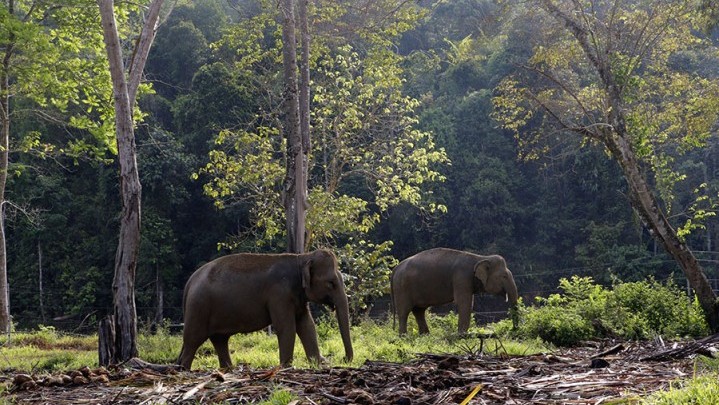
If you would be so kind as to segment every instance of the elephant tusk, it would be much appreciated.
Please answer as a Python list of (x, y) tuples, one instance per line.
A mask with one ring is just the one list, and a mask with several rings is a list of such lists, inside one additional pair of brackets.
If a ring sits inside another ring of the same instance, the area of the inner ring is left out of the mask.
[(507, 293), (505, 293), (505, 302), (508, 302), (509, 300), (509, 298)]

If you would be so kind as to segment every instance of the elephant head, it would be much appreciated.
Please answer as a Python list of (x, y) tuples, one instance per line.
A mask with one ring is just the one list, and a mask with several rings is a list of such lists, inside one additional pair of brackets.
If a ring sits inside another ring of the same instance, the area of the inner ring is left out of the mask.
[(301, 266), (302, 286), (308, 301), (328, 305), (336, 311), (339, 329), (344, 345), (347, 362), (353, 359), (353, 350), (350, 335), (349, 308), (347, 296), (345, 292), (343, 279), (338, 269), (337, 260), (333, 253), (327, 250), (320, 249), (303, 256), (304, 261)]
[(485, 256), (474, 266), (475, 277), (482, 283), (483, 291), (491, 294), (498, 295), (505, 294), (508, 301), (512, 307), (516, 306), (518, 299), (518, 291), (512, 273), (507, 267), (506, 263), (503, 257), (497, 255)]

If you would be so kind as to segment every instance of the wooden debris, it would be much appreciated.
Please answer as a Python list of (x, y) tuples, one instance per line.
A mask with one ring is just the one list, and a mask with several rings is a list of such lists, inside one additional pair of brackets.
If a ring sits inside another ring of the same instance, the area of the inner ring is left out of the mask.
[(641, 358), (642, 361), (661, 361), (685, 358), (690, 355), (697, 354), (707, 355), (710, 352), (709, 357), (713, 357), (713, 352), (716, 350), (712, 350), (713, 346), (719, 342), (719, 334), (715, 334), (696, 341), (689, 342), (684, 344), (678, 344), (670, 349), (666, 350)]
[(544, 354), (513, 356), (419, 354), (416, 360), (402, 364), (368, 360), (360, 368), (342, 368), (301, 369), (289, 368), (254, 369), (244, 366), (229, 370), (206, 372), (179, 372), (171, 366), (157, 367), (138, 360), (109, 370), (84, 368), (53, 376), (39, 376), (20, 374), (5, 378), (9, 385), (0, 398), (24, 404), (80, 404), (84, 403), (153, 404), (251, 403), (264, 400), (279, 388), (291, 391), (297, 398), (296, 405), (329, 404), (571, 404), (598, 404), (623, 398), (636, 398), (667, 387), (674, 380), (690, 376), (693, 371), (693, 360), (687, 356), (698, 352), (698, 347), (710, 351), (718, 339), (703, 339), (699, 341), (680, 343), (668, 352), (661, 342), (624, 343), (611, 345), (603, 343)]
[(596, 354), (591, 356), (590, 359), (595, 359), (604, 357), (615, 354), (624, 350), (625, 350), (625, 348), (624, 344), (620, 343), (620, 344), (615, 345), (608, 349)]

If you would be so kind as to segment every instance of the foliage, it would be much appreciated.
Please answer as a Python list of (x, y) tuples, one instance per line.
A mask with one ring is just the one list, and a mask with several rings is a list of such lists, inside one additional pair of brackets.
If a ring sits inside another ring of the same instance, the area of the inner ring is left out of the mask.
[(684, 404), (707, 405), (714, 404), (719, 401), (719, 383), (715, 374), (693, 376), (691, 379), (683, 381), (677, 381), (671, 384), (668, 390), (654, 393), (641, 401), (642, 404), (650, 405), (677, 404)]
[(553, 294), (546, 298), (537, 297), (537, 306), (526, 307), (521, 301), (519, 309), (521, 322), (517, 330), (512, 330), (510, 320), (501, 321), (497, 327), (497, 332), (530, 338), (538, 337), (549, 343), (559, 346), (570, 346), (591, 338), (616, 337), (627, 339), (646, 339), (658, 334), (670, 337), (701, 336), (708, 332), (708, 327), (697, 301), (690, 302), (684, 293), (670, 280), (665, 284), (660, 283), (653, 279), (628, 283), (616, 281), (611, 291), (597, 284), (592, 278), (574, 276), (570, 279), (562, 279), (559, 286), (564, 294)]
[(346, 283), (350, 287), (346, 290), (351, 292), (349, 296), (350, 312), (356, 316), (369, 311), (373, 298), (385, 296), (389, 293), (389, 281), (392, 269), (400, 262), (389, 254), (392, 244), (391, 242), (376, 244), (362, 240), (355, 242), (351, 239), (350, 242), (337, 249), (338, 260), (342, 263), (342, 268), (347, 278)]
[[(716, 55), (716, 44), (697, 30), (700, 17), (694, 1), (660, 1), (638, 4), (631, 1), (621, 1), (611, 8), (604, 7), (600, 1), (586, 2), (592, 7), (582, 8), (576, 3), (560, 1), (538, 4), (544, 12), (528, 14), (523, 17), (546, 28), (529, 39), (533, 45), (533, 54), (526, 60), (519, 62), (524, 69), (505, 78), (498, 87), (494, 116), (506, 128), (514, 133), (526, 157), (535, 158), (559, 144), (561, 137), (571, 133), (581, 136), (585, 145), (600, 144), (612, 136), (625, 137), (633, 152), (652, 173), (656, 191), (670, 213), (675, 213), (675, 191), (678, 184), (688, 180), (676, 163), (686, 152), (705, 145), (719, 116), (719, 85), (711, 75), (676, 61), (685, 55), (706, 53)], [(594, 41), (584, 43), (565, 28), (563, 22), (551, 17), (573, 12), (578, 13), (582, 31), (591, 33)], [(711, 214), (699, 206), (704, 196), (699, 195), (689, 219), (679, 232), (684, 236)], [(611, 120), (617, 107), (621, 109), (622, 129)]]
[[(25, 115), (55, 123), (61, 123), (76, 130), (67, 133), (63, 140), (46, 133), (31, 132), (14, 134), (18, 149), (28, 152), (33, 151), (41, 156), (47, 157), (65, 154), (78, 157), (88, 154), (100, 158), (108, 148), (114, 151), (113, 112), (109, 73), (104, 54), (104, 48), (97, 7), (79, 7), (70, 0), (53, 4), (22, 2), (15, 2), (15, 15), (9, 15), (5, 5), (0, 10), (0, 20), (5, 28), (0, 35), (0, 43), (6, 49), (13, 49), (8, 54), (12, 63), (8, 73), (11, 78), (11, 92), (21, 103), (14, 103), (12, 107), (23, 107), (12, 114), (21, 117)], [(127, 15), (122, 13), (120, 20)], [(23, 105), (27, 101), (32, 105)]]
[[(709, 332), (697, 300), (689, 301), (684, 292), (680, 289), (670, 280), (666, 284), (662, 284), (653, 279), (643, 282), (621, 283), (614, 285), (613, 292), (608, 298), (607, 306), (609, 310), (615, 310), (614, 315), (620, 319), (624, 318), (627, 329), (623, 331), (622, 335), (633, 338), (648, 338), (655, 333), (670, 336), (700, 336)], [(615, 320), (614, 327), (622, 331), (621, 324)], [(639, 325), (635, 326), (630, 323), (634, 318)]]
[[(418, 121), (414, 113), (418, 101), (402, 94), (400, 57), (378, 46), (363, 50), (362, 55), (350, 45), (332, 47), (321, 32), (312, 37), (317, 44), (313, 49), (312, 151), (308, 164), (307, 249), (322, 246), (335, 246), (348, 270), (354, 310), (366, 309), (370, 299), (383, 294), (389, 270), (396, 260), (389, 255), (390, 242), (373, 243), (368, 236), (391, 206), (405, 202), (431, 213), (444, 210), (443, 206), (429, 200), (425, 184), (445, 179), (435, 167), (447, 163), (446, 153), (435, 144), (431, 133), (416, 129)], [(247, 207), (252, 217), (252, 226), (243, 233), (257, 248), (283, 246), (285, 230), (284, 211), (282, 202), (285, 141), (278, 126), (278, 106), (271, 103), (242, 124), (245, 129), (220, 131), (208, 163), (195, 177), (206, 174), (205, 192), (215, 200), (218, 207), (239, 204)], [(276, 23), (264, 13), (247, 21), (249, 25), (237, 28), (242, 32), (253, 33), (255, 38), (272, 38), (271, 42), (239, 40), (236, 32), (228, 33), (219, 47), (236, 46), (239, 54), (248, 56), (238, 60), (240, 71), (266, 74), (270, 84), (262, 83), (252, 91), (276, 93), (279, 88), (274, 73), (280, 69), (275, 56), (279, 53)], [(235, 248), (239, 242), (230, 241), (222, 247)], [(315, 10), (323, 19), (325, 10)], [(333, 11), (341, 14), (342, 6)], [(278, 94), (270, 100), (281, 100)]]

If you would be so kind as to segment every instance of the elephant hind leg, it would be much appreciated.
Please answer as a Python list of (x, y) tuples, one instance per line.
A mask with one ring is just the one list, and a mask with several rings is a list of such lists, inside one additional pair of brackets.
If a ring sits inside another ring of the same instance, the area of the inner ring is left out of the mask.
[(188, 340), (184, 340), (179, 357), (177, 363), (183, 368), (188, 371), (191, 370), (191, 366), (197, 351), (202, 342), (196, 343)]
[(228, 369), (232, 368), (232, 364), (229, 352), (229, 348), (228, 344), (230, 335), (214, 335), (209, 338), (217, 354), (219, 362), (220, 368)]
[(398, 306), (396, 310), (396, 315), (398, 319), (399, 324), (399, 328), (398, 330), (400, 335), (403, 335), (407, 333), (407, 322), (410, 311), (409, 309), (402, 306)]
[(429, 334), (429, 329), (426, 320), (426, 308), (413, 308), (412, 312), (416, 320), (420, 334)]

